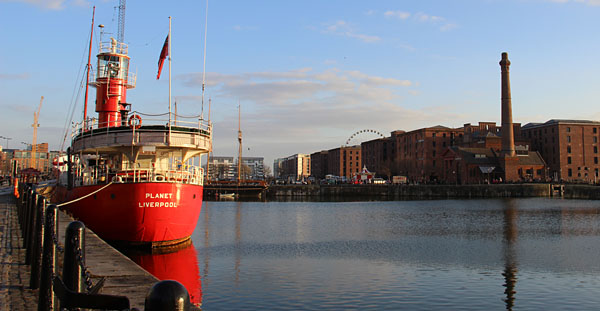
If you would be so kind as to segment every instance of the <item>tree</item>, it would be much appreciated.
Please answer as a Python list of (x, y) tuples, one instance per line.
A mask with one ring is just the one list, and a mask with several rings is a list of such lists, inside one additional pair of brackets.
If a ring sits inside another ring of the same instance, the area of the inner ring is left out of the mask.
[(265, 179), (270, 178), (272, 178), (272, 174), (270, 166), (265, 166), (263, 167), (264, 177)]

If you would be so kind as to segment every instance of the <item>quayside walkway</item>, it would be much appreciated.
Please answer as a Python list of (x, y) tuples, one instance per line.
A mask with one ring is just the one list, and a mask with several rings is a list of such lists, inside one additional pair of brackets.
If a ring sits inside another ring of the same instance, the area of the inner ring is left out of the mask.
[[(4, 187), (0, 192), (0, 311), (9, 310), (38, 310), (39, 294), (39, 289), (30, 289), (31, 267), (26, 263), (27, 255), (17, 209), (17, 199)], [(100, 294), (107, 295), (126, 296), (129, 300), (131, 310), (135, 309), (144, 310), (146, 297), (155, 284), (160, 281), (102, 240), (90, 230), (85, 229), (85, 265), (90, 273), (93, 284), (98, 284), (104, 278), (104, 284), (101, 288)], [(65, 241), (65, 232), (68, 224), (74, 220), (62, 212), (58, 212), (58, 224), (56, 237), (61, 244)], [(62, 269), (63, 256), (57, 252), (57, 265), (56, 272), (59, 276)], [(195, 306), (190, 306), (190, 310), (197, 310)]]
[(37, 303), (37, 291), (28, 289), (30, 274), (29, 268), (25, 263), (25, 258), (26, 250), (22, 246), (22, 240), (14, 199), (11, 195), (0, 195), (0, 303), (0, 310), (35, 310)]

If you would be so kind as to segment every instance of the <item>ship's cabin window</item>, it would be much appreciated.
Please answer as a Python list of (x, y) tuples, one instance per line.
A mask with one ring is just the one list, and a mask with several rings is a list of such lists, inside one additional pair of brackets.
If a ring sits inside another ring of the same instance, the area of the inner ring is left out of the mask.
[(111, 55), (102, 55), (98, 57), (98, 78), (113, 78), (126, 80), (127, 76), (129, 63), (129, 59), (122, 57)]

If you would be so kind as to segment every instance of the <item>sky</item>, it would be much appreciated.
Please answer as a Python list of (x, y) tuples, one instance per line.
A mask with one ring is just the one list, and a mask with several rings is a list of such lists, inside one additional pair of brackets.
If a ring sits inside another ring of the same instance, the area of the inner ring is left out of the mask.
[[(208, 118), (208, 98), (211, 102), (211, 120), (214, 125), (214, 156), (237, 156), (238, 104), (241, 108), (244, 156), (265, 157), (265, 164), (272, 165), (273, 159), (301, 153), (306, 154), (341, 147), (351, 136), (350, 145), (380, 137), (371, 131), (352, 135), (367, 128), (388, 137), (395, 130), (411, 130), (438, 125), (457, 127), (482, 121), (500, 122), (500, 62), (502, 52), (507, 52), (510, 60), (513, 120), (522, 124), (559, 119), (600, 120), (599, 102), (600, 94), (600, 0), (376, 0), (372, 1), (334, 0), (283, 1), (279, 0), (229, 0), (209, 1), (206, 46), (205, 35), (206, 1), (175, 1), (131, 0), (126, 3), (125, 38), (132, 61), (130, 71), (137, 73), (137, 87), (128, 91), (127, 99), (133, 110), (154, 114), (168, 112), (168, 68), (164, 66), (161, 80), (156, 80), (158, 58), (172, 19), (172, 97), (181, 115), (199, 115), (202, 110), (202, 76), (206, 73), (204, 113)], [(44, 95), (39, 119), (38, 142), (48, 142), (51, 150), (66, 149), (69, 139), (63, 144), (66, 125), (81, 121), (83, 113), (83, 89), (81, 83), (87, 58), (93, 6), (96, 6), (95, 24), (104, 24), (104, 41), (117, 34), (118, 0), (0, 0), (0, 37), (4, 39), (0, 52), (0, 135), (11, 139), (0, 139), (3, 148), (23, 148), (32, 141), (34, 113)], [(99, 40), (99, 27), (94, 28), (93, 66)], [(87, 115), (96, 115), (91, 104)], [(96, 92), (92, 88), (90, 98), (92, 104)]]

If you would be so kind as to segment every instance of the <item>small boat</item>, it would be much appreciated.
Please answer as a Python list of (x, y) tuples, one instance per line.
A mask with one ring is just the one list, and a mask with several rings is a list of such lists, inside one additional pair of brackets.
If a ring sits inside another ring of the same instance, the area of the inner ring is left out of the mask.
[(233, 193), (225, 193), (221, 194), (218, 194), (218, 198), (221, 199), (235, 199), (237, 196), (237, 194)]

